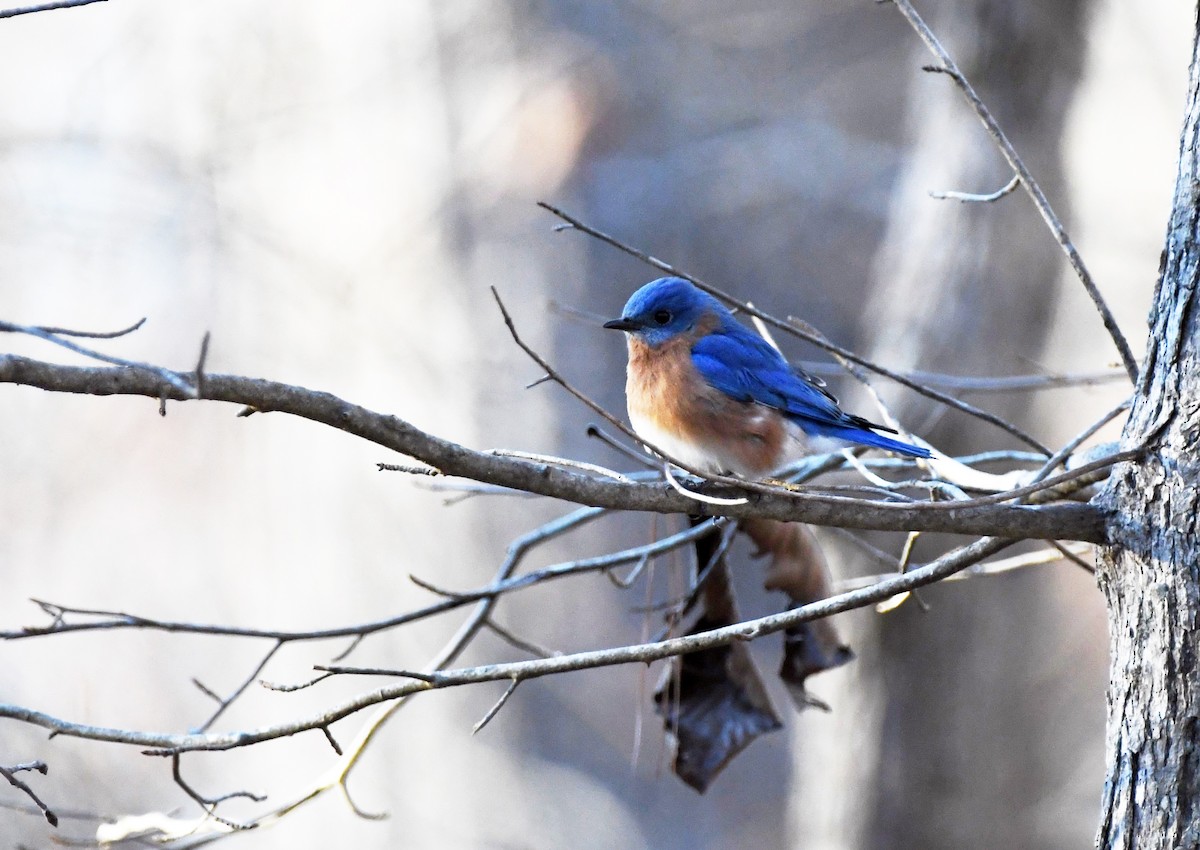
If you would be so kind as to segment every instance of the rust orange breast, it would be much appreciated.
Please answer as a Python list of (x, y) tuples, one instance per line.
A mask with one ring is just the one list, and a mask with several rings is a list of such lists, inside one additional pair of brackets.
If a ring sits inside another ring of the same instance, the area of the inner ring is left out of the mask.
[(749, 477), (760, 477), (782, 464), (789, 435), (785, 420), (777, 411), (754, 403), (735, 400), (709, 385), (695, 368), (691, 358), (691, 348), (699, 334), (693, 333), (679, 336), (654, 349), (632, 335), (629, 339), (629, 360), (626, 391), (630, 417), (640, 435), (682, 461), (707, 472), (732, 472)]

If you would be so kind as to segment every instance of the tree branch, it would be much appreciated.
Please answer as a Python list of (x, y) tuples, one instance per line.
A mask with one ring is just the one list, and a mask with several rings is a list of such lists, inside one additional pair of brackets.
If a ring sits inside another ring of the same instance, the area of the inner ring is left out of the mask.
[[(210, 373), (205, 379), (205, 398), (250, 406), (261, 412), (281, 412), (318, 422), (422, 461), (445, 474), (484, 481), (584, 505), (626, 510), (761, 518), (875, 530), (913, 530), (1017, 538), (1060, 539), (1104, 542), (1106, 514), (1094, 505), (1060, 504), (1033, 507), (1012, 505), (899, 504), (788, 492), (755, 493), (750, 503), (723, 507), (718, 511), (675, 492), (664, 484), (626, 483), (602, 477), (594, 477), (540, 463), (475, 451), (427, 433), (394, 416), (373, 412), (330, 394), (266, 380)], [(137, 369), (65, 366), (13, 355), (0, 355), (0, 383), (16, 383), (51, 391), (100, 395), (134, 395), (183, 401), (189, 397), (153, 373)]]
[(106, 0), (57, 0), (57, 2), (51, 2), (25, 7), (20, 7), (0, 10), (0, 19), (14, 17), (59, 9), (72, 8), (87, 5), (98, 2), (106, 2)]
[(313, 717), (269, 727), (229, 733), (187, 734), (143, 732), (85, 725), (20, 706), (0, 703), (0, 716), (51, 730), (57, 734), (151, 748), (147, 754), (170, 756), (197, 750), (228, 750), (329, 727), (333, 723), (373, 705), (394, 701), (420, 692), (489, 681), (530, 679), (555, 674), (632, 663), (645, 663), (775, 633), (808, 621), (880, 602), (891, 597), (942, 580), (1011, 545), (1016, 541), (985, 537), (920, 568), (893, 577), (872, 586), (834, 596), (780, 613), (688, 636), (650, 643), (516, 662), (440, 671), (413, 679), (411, 671), (370, 671), (405, 676), (410, 681), (386, 686), (347, 701)]
[(0, 766), (0, 776), (7, 780), (11, 785), (21, 791), (34, 803), (51, 826), (58, 827), (58, 817), (37, 795), (26, 783), (19, 778), (16, 774), (23, 771), (36, 771), (44, 775), (49, 771), (47, 766), (42, 760), (10, 766)]

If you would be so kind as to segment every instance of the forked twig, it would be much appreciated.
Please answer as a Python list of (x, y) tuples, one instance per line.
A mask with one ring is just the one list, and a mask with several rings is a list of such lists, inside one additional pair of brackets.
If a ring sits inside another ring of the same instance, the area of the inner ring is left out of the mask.
[(1136, 384), (1139, 368), (1128, 342), (1118, 326), (1115, 318), (1085, 265), (1082, 258), (1041, 188), (988, 108), (935, 35), (908, 0), (890, 0), (896, 7), (940, 64), (926, 67), (928, 71), (945, 74), (953, 80), (1014, 172), (1056, 240), (1095, 306), (1120, 355), (1125, 370), (1131, 381)]
[(42, 760), (9, 766), (0, 766), (0, 776), (7, 780), (11, 785), (23, 793), (35, 804), (49, 824), (55, 828), (58, 824), (58, 817), (25, 782), (20, 779), (16, 774), (25, 771), (35, 771), (44, 775), (48, 773), (48, 767)]
[(140, 370), (154, 375), (174, 388), (188, 398), (198, 398), (198, 390), (178, 373), (152, 364), (115, 357), (81, 346), (64, 337), (79, 337), (109, 339), (125, 335), (140, 328), (146, 320), (142, 319), (130, 327), (116, 332), (87, 332), (37, 326), (26, 326), (0, 320), (0, 332), (20, 333), (42, 339), (91, 359), (118, 366)]

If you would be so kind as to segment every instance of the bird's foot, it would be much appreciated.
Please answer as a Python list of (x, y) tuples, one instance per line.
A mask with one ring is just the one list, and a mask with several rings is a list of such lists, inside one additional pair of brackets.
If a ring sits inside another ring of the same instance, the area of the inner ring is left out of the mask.
[(762, 483), (782, 488), (791, 492), (801, 492), (801, 486), (794, 483), (779, 479), (769, 477), (762, 480)]

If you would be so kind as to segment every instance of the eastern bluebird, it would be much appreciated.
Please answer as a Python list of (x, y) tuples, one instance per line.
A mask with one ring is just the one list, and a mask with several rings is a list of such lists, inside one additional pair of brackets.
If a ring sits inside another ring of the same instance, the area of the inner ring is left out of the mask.
[(880, 448), (914, 457), (931, 457), (928, 450), (877, 434), (871, 429), (893, 430), (844, 412), (818, 380), (790, 366), (776, 349), (738, 321), (719, 301), (679, 277), (662, 277), (643, 286), (628, 299), (621, 317), (603, 325), (628, 334), (627, 406), (632, 426), (639, 435), (697, 471), (716, 474), (731, 472), (746, 478), (759, 478), (806, 454), (837, 449), (851, 443)]

